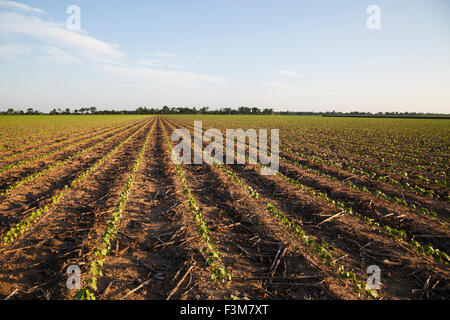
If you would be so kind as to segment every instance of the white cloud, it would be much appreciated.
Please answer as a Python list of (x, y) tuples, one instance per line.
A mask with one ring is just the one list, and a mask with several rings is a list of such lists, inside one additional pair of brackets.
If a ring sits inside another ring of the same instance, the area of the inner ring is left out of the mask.
[(303, 78), (304, 76), (303, 74), (299, 74), (294, 71), (288, 70), (279, 70), (278, 73), (288, 76), (298, 78)]
[(146, 85), (150, 83), (159, 84), (167, 84), (177, 86), (197, 86), (201, 84), (210, 84), (225, 85), (229, 82), (225, 79), (205, 74), (190, 72), (167, 70), (163, 70), (140, 67), (109, 65), (102, 65), (101, 68), (116, 76), (119, 76), (121, 80), (128, 83), (130, 82), (139, 83)]
[[(125, 84), (129, 86), (138, 85), (159, 84), (190, 87), (197, 87), (205, 84), (226, 85), (228, 80), (207, 74), (175, 70), (184, 68), (178, 65), (165, 62), (163, 58), (174, 58), (176, 54), (161, 52), (152, 53), (160, 59), (148, 59), (140, 60), (133, 64), (125, 63), (125, 54), (119, 50), (118, 46), (104, 42), (88, 35), (84, 32), (77, 32), (67, 29), (64, 23), (59, 23), (42, 19), (36, 16), (24, 15), (16, 12), (9, 11), (0, 13), (0, 39), (13, 39), (19, 36), (24, 45), (16, 44), (4, 45), (0, 47), (0, 55), (7, 56), (16, 56), (32, 52), (36, 61), (48, 61), (69, 64), (79, 63), (85, 61), (90, 62), (98, 69), (108, 73), (110, 82)], [(31, 49), (27, 49), (26, 44), (30, 44)]]
[(46, 13), (44, 11), (38, 8), (34, 8), (22, 3), (11, 1), (0, 0), (0, 6), (3, 7), (14, 9), (27, 12), (34, 12), (42, 14)]
[(111, 62), (120, 60), (126, 55), (115, 48), (116, 46), (103, 42), (87, 35), (74, 32), (65, 28), (65, 25), (49, 21), (45, 21), (37, 17), (31, 16), (26, 16), (11, 12), (0, 12), (0, 36), (9, 36), (17, 34), (30, 36), (42, 42), (47, 45), (64, 49), (69, 50), (72, 55), (77, 55), (84, 58), (96, 61)]
[(31, 52), (31, 49), (19, 43), (10, 43), (8, 44), (0, 45), (0, 58), (7, 59), (13, 59), (19, 56), (25, 55)]
[(72, 55), (68, 52), (59, 48), (49, 46), (45, 46), (40, 48), (40, 52), (43, 54), (43, 58), (52, 62), (61, 63), (73, 64), (74, 63), (80, 63), (82, 60), (78, 57)]

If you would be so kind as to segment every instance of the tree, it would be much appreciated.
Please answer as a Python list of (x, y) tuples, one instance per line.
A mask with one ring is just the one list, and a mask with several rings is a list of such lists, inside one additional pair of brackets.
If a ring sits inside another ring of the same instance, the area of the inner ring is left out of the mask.
[(251, 113), (254, 114), (259, 114), (260, 112), (259, 108), (255, 107), (254, 106), (251, 110)]
[(91, 114), (95, 114), (97, 110), (97, 108), (95, 107), (91, 107), (90, 110)]
[(170, 112), (170, 108), (168, 106), (164, 106), (162, 109), (162, 113), (164, 114), (168, 114)]
[(251, 113), (251, 109), (250, 108), (241, 106), (240, 108), (239, 106), (238, 113), (241, 114), (249, 114)]

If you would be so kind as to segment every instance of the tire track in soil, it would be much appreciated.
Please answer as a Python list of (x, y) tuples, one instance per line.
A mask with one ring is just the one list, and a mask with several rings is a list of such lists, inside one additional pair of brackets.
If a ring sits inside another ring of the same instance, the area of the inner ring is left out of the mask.
[[(295, 244), (276, 222), (265, 213), (265, 206), (251, 198), (225, 175), (212, 165), (183, 165), (187, 182), (203, 213), (203, 217), (211, 232), (210, 237), (217, 247), (222, 256), (223, 261), (226, 267), (232, 269), (232, 280), (225, 285), (223, 289), (224, 296), (246, 296), (252, 299), (336, 299), (343, 294), (350, 296), (346, 289), (338, 286), (334, 288), (336, 292), (332, 291), (326, 282), (315, 279), (304, 279), (299, 283), (292, 279), (308, 275), (318, 275), (318, 273), (298, 251)], [(282, 256), (274, 262), (274, 259), (279, 253), (283, 250)], [(325, 277), (320, 270), (319, 275)], [(276, 280), (268, 279), (274, 276)]]
[[(435, 262), (431, 257), (421, 255), (414, 250), (392, 240), (385, 235), (374, 232), (370, 227), (346, 215), (341, 216), (319, 226), (316, 226), (326, 218), (338, 213), (337, 209), (325, 204), (321, 204), (318, 200), (304, 193), (277, 176), (262, 176), (254, 166), (247, 166), (234, 165), (233, 170), (243, 181), (257, 190), (261, 196), (280, 208), (291, 219), (302, 225), (306, 233), (328, 242), (348, 256), (340, 261), (348, 264), (358, 274), (363, 278), (368, 277), (364, 273), (366, 268), (370, 265), (379, 265), (386, 278), (381, 282), (385, 284), (382, 288), (383, 296), (388, 299), (407, 299), (414, 298), (411, 294), (411, 290), (421, 288), (429, 277), (432, 284), (437, 284), (437, 288), (448, 288), (450, 276), (448, 268)], [(448, 297), (448, 292), (435, 292), (434, 298)]]
[[(107, 256), (103, 270), (104, 276), (99, 279), (98, 284), (101, 299), (109, 299), (118, 300), (124, 298), (131, 300), (162, 300), (167, 298), (168, 294), (185, 271), (187, 266), (193, 263), (191, 250), (181, 243), (186, 240), (183, 223), (180, 214), (171, 209), (183, 202), (173, 195), (175, 189), (171, 176), (172, 172), (168, 166), (169, 156), (164, 149), (165, 141), (158, 125), (153, 133), (151, 140), (148, 145), (127, 202), (111, 256)], [(135, 288), (145, 281), (149, 281), (143, 288), (127, 295), (129, 291)], [(182, 294), (176, 293), (173, 298), (179, 298)], [(105, 290), (111, 282), (109, 289), (105, 296)]]
[(101, 158), (120, 142), (124, 140), (125, 134), (128, 136), (137, 131), (141, 128), (141, 124), (136, 124), (136, 129), (132, 129), (131, 133), (121, 133), (116, 137), (110, 141), (87, 153), (80, 156), (69, 163), (53, 170), (45, 175), (37, 178), (29, 185), (26, 184), (15, 190), (10, 195), (1, 197), (0, 210), (0, 234), (22, 219), (26, 213), (38, 206), (41, 201), (51, 198), (56, 192), (62, 190), (66, 184), (67, 184), (81, 172)]
[(95, 172), (90, 175), (80, 186), (69, 191), (66, 198), (52, 210), (51, 214), (42, 219), (24, 238), (20, 239), (10, 248), (0, 255), (0, 296), (6, 296), (17, 287), (19, 291), (12, 299), (72, 299), (75, 292), (70, 292), (66, 287), (67, 276), (65, 273), (68, 266), (76, 262), (80, 265), (83, 274), (86, 263), (80, 262), (92, 249), (91, 238), (99, 235), (107, 218), (108, 212), (114, 209), (123, 184), (133, 165), (139, 151), (136, 145), (142, 145), (146, 135), (151, 127), (149, 120), (145, 129), (125, 145)]

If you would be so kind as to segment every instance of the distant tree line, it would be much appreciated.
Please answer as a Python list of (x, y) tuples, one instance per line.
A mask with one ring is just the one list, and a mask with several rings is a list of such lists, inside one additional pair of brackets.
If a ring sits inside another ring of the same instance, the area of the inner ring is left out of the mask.
[(242, 115), (250, 114), (261, 115), (274, 115), (274, 110), (270, 108), (262, 109), (255, 107), (250, 108), (248, 107), (239, 107), (238, 109), (228, 108), (223, 108), (216, 110), (210, 110), (209, 107), (203, 107), (198, 109), (195, 107), (191, 108), (187, 107), (171, 107), (165, 106), (161, 108), (156, 108), (140, 107), (135, 110), (99, 110), (95, 107), (83, 107), (72, 111), (68, 108), (63, 109), (59, 108), (55, 108), (47, 114), (39, 111), (28, 108), (26, 112), (22, 110), (15, 110), (11, 107), (6, 111), (0, 112), (0, 114), (7, 115), (39, 115), (43, 114), (56, 115), (70, 115), (93, 114), (209, 114)]
[(196, 107), (171, 107), (165, 106), (161, 108), (140, 107), (135, 110), (99, 110), (95, 107), (83, 107), (72, 110), (68, 108), (63, 109), (59, 108), (55, 108), (47, 114), (32, 108), (25, 109), (27, 111), (10, 109), (0, 112), (3, 115), (41, 115), (45, 114), (54, 115), (67, 115), (100, 114), (138, 114), (142, 115), (163, 114), (205, 114), (228, 115), (310, 115), (334, 117), (379, 117), (426, 118), (432, 117), (447, 118), (450, 116), (446, 114), (427, 113), (405, 112), (376, 112), (378, 113), (353, 111), (351, 112), (335, 112), (337, 111), (327, 112), (299, 111), (275, 111), (271, 108), (266, 108), (262, 109), (255, 107), (246, 107), (242, 106), (236, 109), (228, 107), (212, 110), (208, 107), (202, 107), (197, 109)]

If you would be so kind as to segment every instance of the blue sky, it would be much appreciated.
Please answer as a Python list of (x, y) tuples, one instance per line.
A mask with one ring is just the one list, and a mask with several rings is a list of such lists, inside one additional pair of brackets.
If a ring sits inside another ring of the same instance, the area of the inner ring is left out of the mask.
[[(0, 109), (33, 107), (45, 111), (60, 107), (96, 106), (100, 109), (133, 109), (139, 106), (208, 106), (212, 108), (246, 106), (271, 107), (277, 110), (404, 111), (450, 113), (450, 0), (409, 0), (383, 1), (379, 0), (301, 1), (228, 0), (224, 1), (117, 1), (95, 0), (73, 1), (47, 0), (19, 2), (0, 0)], [(78, 5), (81, 11), (81, 31), (69, 30), (65, 24), (69, 16), (65, 11), (69, 5)], [(381, 11), (381, 30), (368, 30), (366, 23), (369, 16), (366, 11), (369, 5), (377, 5)]]

